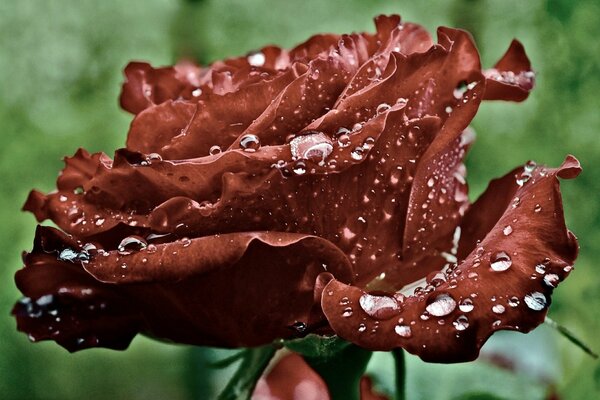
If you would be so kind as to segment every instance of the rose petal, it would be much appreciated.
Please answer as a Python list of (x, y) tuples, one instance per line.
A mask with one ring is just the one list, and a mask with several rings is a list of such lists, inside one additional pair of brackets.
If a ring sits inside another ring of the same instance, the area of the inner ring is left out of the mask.
[[(135, 316), (130, 328), (124, 331), (130, 341), (132, 329), (156, 337), (195, 345), (250, 346), (264, 344), (281, 337), (292, 337), (298, 333), (290, 328), (298, 320), (306, 323), (308, 332), (321, 322), (313, 309), (315, 284), (320, 273), (327, 272), (346, 282), (352, 279), (351, 268), (344, 254), (329, 242), (313, 236), (272, 232), (256, 232), (209, 236), (192, 240), (187, 239), (117, 252), (98, 249), (96, 255), (86, 254), (84, 258), (70, 257), (71, 253), (82, 254), (83, 247), (53, 228), (39, 228), (34, 252), (26, 260), (26, 267), (17, 273), (18, 286), (27, 296), (60, 295), (61, 284), (72, 290), (71, 282), (89, 285), (107, 298), (111, 295), (127, 303), (126, 307), (114, 300), (116, 317), (121, 328)], [(65, 328), (64, 336), (60, 333), (39, 338), (56, 340), (70, 346), (74, 337), (82, 333), (104, 339), (97, 343), (91, 341), (82, 347), (68, 347), (72, 350), (107, 343), (125, 343), (121, 337), (111, 337), (118, 333), (103, 325), (105, 320), (95, 315), (84, 314), (81, 318), (97, 318), (97, 324), (85, 329)], [(15, 312), (25, 321), (21, 326), (33, 335), (42, 331), (53, 322), (46, 318), (39, 321), (23, 314), (23, 309), (18, 306)], [(61, 312), (77, 316), (84, 304), (74, 297)], [(42, 278), (49, 270), (57, 279)]]
[(480, 348), (495, 330), (506, 329), (528, 332), (543, 322), (554, 287), (567, 276), (577, 255), (577, 243), (574, 236), (565, 228), (557, 176), (573, 177), (578, 170), (575, 158), (569, 157), (563, 165), (555, 170), (542, 167), (533, 168), (529, 163), (522, 171), (531, 175), (520, 187), (516, 180), (522, 176), (514, 177), (514, 193), (520, 200), (516, 208), (504, 201), (492, 208), (504, 210), (493, 226), (489, 219), (482, 220), (485, 228), (472, 230), (471, 226), (480, 224), (478, 216), (486, 214), (481, 207), (490, 205), (491, 194), (506, 186), (507, 177), (492, 184), (480, 202), (475, 204), (465, 218), (464, 229), (468, 232), (478, 232), (465, 243), (472, 243), (473, 237), (482, 237), (481, 243), (467, 255), (447, 277), (448, 281), (437, 286), (433, 292), (407, 297), (387, 295), (386, 300), (361, 301), (361, 297), (367, 296), (363, 290), (331, 280), (323, 290), (322, 304), (323, 310), (333, 329), (338, 335), (363, 347), (374, 350), (388, 350), (400, 346), (430, 362), (458, 362), (476, 359)]
[(485, 71), (486, 81), (486, 89), (484, 97), (487, 100), (493, 100), (522, 101), (527, 98), (534, 85), (535, 75), (531, 68), (530, 62), (525, 52), (523, 45), (518, 40), (513, 40), (509, 48), (504, 55), (496, 64), (493, 68)]

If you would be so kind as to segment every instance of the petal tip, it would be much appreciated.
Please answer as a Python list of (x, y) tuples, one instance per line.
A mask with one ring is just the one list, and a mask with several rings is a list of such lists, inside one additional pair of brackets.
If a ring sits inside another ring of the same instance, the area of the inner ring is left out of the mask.
[(564, 179), (571, 179), (575, 178), (582, 172), (582, 168), (580, 163), (578, 159), (572, 155), (568, 155), (563, 162), (559, 168), (557, 175)]

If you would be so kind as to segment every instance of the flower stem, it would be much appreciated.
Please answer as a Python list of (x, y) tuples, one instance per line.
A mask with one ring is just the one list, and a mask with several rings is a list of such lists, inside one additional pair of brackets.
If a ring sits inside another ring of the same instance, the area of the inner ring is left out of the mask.
[(360, 400), (360, 380), (372, 355), (372, 352), (351, 344), (331, 357), (309, 357), (305, 356), (305, 360), (323, 379), (327, 385), (332, 400)]
[(406, 400), (406, 390), (405, 386), (406, 376), (406, 372), (404, 352), (401, 348), (397, 348), (392, 351), (395, 363), (396, 381), (396, 393), (395, 400)]
[(553, 320), (548, 317), (546, 317), (544, 322), (549, 326), (556, 330), (563, 336), (593, 358), (596, 359), (598, 358), (598, 354), (596, 353), (586, 344), (567, 328), (559, 324)]

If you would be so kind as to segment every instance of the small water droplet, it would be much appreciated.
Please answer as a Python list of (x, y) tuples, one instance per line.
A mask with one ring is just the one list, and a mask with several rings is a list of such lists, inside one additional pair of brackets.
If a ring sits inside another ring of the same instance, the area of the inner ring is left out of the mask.
[(211, 155), (215, 155), (221, 153), (222, 151), (221, 147), (217, 145), (213, 145), (209, 150), (209, 154)]
[(473, 301), (469, 298), (465, 298), (459, 303), (459, 307), (460, 311), (467, 313), (472, 311), (474, 309), (474, 305)]
[(540, 311), (544, 309), (547, 305), (547, 301), (546, 297), (543, 293), (539, 292), (533, 292), (528, 294), (524, 297), (524, 301), (527, 306), (531, 309), (535, 311)]
[(504, 252), (498, 252), (492, 257), (490, 266), (494, 271), (498, 272), (505, 271), (511, 267), (512, 262), (508, 254)]
[(142, 238), (138, 236), (128, 236), (122, 240), (118, 246), (118, 252), (123, 255), (127, 255), (133, 253), (133, 252), (142, 250), (147, 248), (147, 242)]
[(306, 323), (305, 323), (301, 321), (295, 321), (290, 327), (299, 333), (301, 333), (305, 331), (307, 327)]
[(198, 97), (202, 94), (202, 90), (199, 88), (196, 89), (192, 91), (192, 96), (194, 97)]
[(447, 315), (451, 313), (456, 308), (457, 304), (455, 300), (451, 296), (447, 294), (440, 294), (435, 298), (433, 302), (426, 307), (426, 311), (435, 316), (439, 317)]
[(150, 153), (148, 154), (147, 154), (145, 159), (148, 166), (154, 162), (158, 162), (162, 161), (162, 157), (157, 153)]
[(364, 150), (362, 147), (358, 146), (351, 152), (351, 155), (352, 159), (359, 161), (363, 159), (364, 155)]
[(507, 225), (503, 230), (503, 234), (506, 236), (510, 235), (513, 231), (513, 228), (509, 225)]
[(459, 315), (453, 323), (454, 328), (459, 331), (463, 331), (465, 330), (469, 327), (469, 323), (468, 318), (464, 315)]
[(508, 300), (508, 305), (513, 308), (518, 306), (520, 303), (520, 302), (518, 298), (519, 297), (513, 296)]
[(546, 270), (546, 266), (543, 264), (539, 264), (535, 266), (535, 271), (539, 274), (544, 274)]
[(240, 148), (244, 150), (246, 152), (255, 152), (260, 149), (261, 144), (259, 139), (256, 135), (250, 134), (245, 134), (240, 140)]
[(434, 186), (435, 182), (434, 178), (432, 176), (427, 182), (427, 186), (431, 188), (432, 187)]
[(378, 114), (382, 113), (390, 109), (392, 107), (388, 104), (386, 103), (382, 103), (378, 105), (376, 111)]
[(181, 244), (182, 242), (183, 247), (187, 247), (190, 246), (191, 242), (191, 239), (190, 239), (186, 237), (185, 237), (181, 239)]
[(534, 208), (534, 212), (538, 213), (542, 211), (542, 208), (540, 204), (536, 204)]
[(505, 312), (505, 308), (504, 306), (499, 304), (496, 304), (492, 307), (492, 311), (497, 314), (502, 314)]
[(342, 297), (339, 302), (340, 305), (346, 305), (350, 303), (350, 301), (348, 297)]
[(353, 315), (353, 311), (352, 308), (348, 307), (349, 308), (345, 308), (342, 314), (342, 318), (343, 317), (347, 318), (352, 316)]
[(361, 323), (358, 328), (359, 333), (360, 332), (362, 332), (366, 331), (367, 328), (365, 324)]
[(409, 338), (412, 336), (412, 332), (410, 326), (404, 325), (396, 325), (394, 330), (396, 334), (404, 338)]
[(292, 170), (294, 174), (300, 176), (300, 175), (304, 175), (307, 171), (305, 162), (299, 161), (295, 163), (293, 168)]
[(546, 275), (545, 275), (543, 280), (546, 285), (553, 288), (557, 286), (560, 280), (559, 276), (556, 274), (548, 274)]
[(265, 64), (266, 60), (265, 54), (259, 51), (260, 52), (255, 52), (251, 53), (247, 56), (247, 60), (250, 65), (256, 67), (261, 67)]

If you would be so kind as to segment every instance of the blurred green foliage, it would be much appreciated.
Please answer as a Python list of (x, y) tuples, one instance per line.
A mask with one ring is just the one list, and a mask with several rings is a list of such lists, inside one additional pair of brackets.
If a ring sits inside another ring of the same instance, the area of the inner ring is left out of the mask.
[[(4, 399), (187, 399), (212, 398), (232, 373), (232, 369), (207, 369), (206, 364), (231, 353), (225, 350), (188, 348), (137, 338), (126, 353), (95, 349), (71, 355), (53, 343), (31, 345), (24, 334), (17, 333), (9, 309), (19, 296), (11, 276), (20, 266), (20, 251), (30, 248), (35, 224), (33, 217), (18, 212), (31, 187), (51, 191), (63, 157), (81, 147), (110, 154), (123, 143), (131, 116), (118, 109), (117, 99), (122, 79), (121, 70), (130, 59), (148, 60), (155, 65), (169, 64), (182, 56), (192, 56), (204, 62), (244, 53), (269, 43), (290, 47), (314, 33), (372, 30), (372, 17), (381, 13), (399, 13), (407, 20), (421, 23), (433, 32), (439, 24), (466, 28), (474, 34), (485, 65), (490, 67), (515, 36), (523, 42), (538, 73), (538, 87), (524, 104), (485, 103), (473, 124), (479, 138), (467, 159), (472, 196), (478, 195), (492, 177), (498, 176), (528, 159), (557, 166), (568, 152), (577, 155), (585, 169), (578, 179), (562, 184), (569, 227), (580, 237), (581, 253), (574, 274), (557, 290), (550, 315), (599, 350), (600, 281), (594, 261), (600, 259), (600, 144), (598, 138), (600, 131), (600, 1), (555, 0), (476, 0), (426, 1), (360, 0), (283, 2), (275, 0), (210, 0), (187, 2), (172, 0), (93, 1), (89, 0), (5, 0), (0, 3), (0, 169), (2, 173), (0, 195), (0, 259), (4, 260), (0, 273), (0, 397)], [(514, 361), (518, 375), (489, 365), (484, 358), (474, 363), (448, 366), (426, 364), (413, 357), (407, 357), (409, 399), (494, 398), (539, 399), (545, 396), (551, 382), (563, 399), (593, 398), (600, 395), (600, 368), (596, 362), (543, 326), (530, 335), (498, 334), (485, 348), (488, 353), (500, 351)], [(388, 391), (394, 386), (391, 356), (378, 352), (369, 365), (381, 390)], [(486, 391), (497, 397), (480, 397)]]

